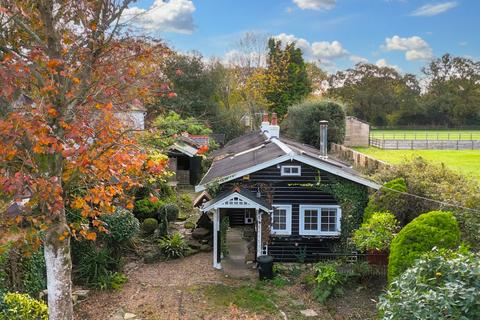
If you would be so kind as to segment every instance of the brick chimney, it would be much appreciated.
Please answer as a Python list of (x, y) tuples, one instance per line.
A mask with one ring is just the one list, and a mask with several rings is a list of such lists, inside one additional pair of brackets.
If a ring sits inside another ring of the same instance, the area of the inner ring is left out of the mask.
[(272, 113), (271, 119), (271, 123), (268, 130), (271, 137), (278, 138), (279, 138), (280, 132), (280, 128), (278, 124), (277, 114), (276, 113)]
[(267, 112), (264, 112), (263, 115), (263, 117), (261, 125), (261, 131), (264, 132), (269, 131), (269, 127), (270, 125), (269, 120), (269, 116)]

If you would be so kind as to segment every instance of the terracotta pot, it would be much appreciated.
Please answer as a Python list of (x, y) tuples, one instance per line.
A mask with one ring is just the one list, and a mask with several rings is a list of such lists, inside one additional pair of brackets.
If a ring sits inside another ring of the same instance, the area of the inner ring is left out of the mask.
[(369, 250), (366, 257), (369, 264), (374, 265), (384, 265), (382, 266), (388, 265), (388, 252), (386, 251), (373, 250)]

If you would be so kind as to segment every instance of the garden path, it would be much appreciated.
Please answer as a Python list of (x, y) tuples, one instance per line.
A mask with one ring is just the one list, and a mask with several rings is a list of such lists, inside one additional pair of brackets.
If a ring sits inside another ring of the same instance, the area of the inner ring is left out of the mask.
[(227, 232), (227, 239), (228, 255), (222, 260), (222, 264), (223, 270), (225, 274), (234, 278), (245, 279), (250, 279), (255, 278), (256, 274), (256, 269), (253, 269), (253, 264), (246, 264), (245, 258), (248, 252), (248, 243), (243, 237), (243, 228), (230, 228)]

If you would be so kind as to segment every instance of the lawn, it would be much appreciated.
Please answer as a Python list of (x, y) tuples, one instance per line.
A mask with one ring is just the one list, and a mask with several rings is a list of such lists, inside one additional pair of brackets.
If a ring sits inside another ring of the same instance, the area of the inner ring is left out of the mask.
[(409, 140), (413, 139), (416, 140), (480, 140), (480, 130), (371, 130), (371, 137), (379, 139), (386, 139)]
[(474, 177), (480, 180), (480, 150), (384, 150), (377, 148), (371, 147), (369, 148), (355, 148), (356, 150), (392, 164), (398, 164), (405, 160), (408, 160), (420, 156), (429, 161), (439, 164), (443, 163), (446, 166), (451, 169), (471, 177)]

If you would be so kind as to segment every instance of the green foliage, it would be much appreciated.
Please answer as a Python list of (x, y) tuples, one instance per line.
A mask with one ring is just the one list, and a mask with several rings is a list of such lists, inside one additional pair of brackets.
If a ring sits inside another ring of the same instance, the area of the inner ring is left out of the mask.
[(316, 286), (313, 292), (314, 296), (320, 303), (324, 303), (331, 295), (341, 293), (341, 286), (347, 279), (346, 275), (336, 271), (339, 266), (338, 262), (332, 261), (334, 262), (321, 262), (316, 264), (314, 268), (316, 274)]
[(125, 243), (129, 241), (136, 235), (137, 235), (140, 229), (140, 224), (137, 218), (128, 210), (119, 207), (113, 214), (107, 214), (100, 217), (100, 220), (104, 222), (109, 233), (107, 234), (101, 234), (101, 238), (116, 245)]
[(123, 286), (123, 284), (127, 282), (128, 278), (124, 274), (116, 272), (112, 272), (110, 271), (105, 274), (103, 274), (98, 277), (98, 281), (95, 286), (97, 288), (101, 290), (120, 290)]
[(358, 229), (362, 221), (364, 210), (368, 200), (368, 189), (364, 186), (342, 178), (331, 175), (328, 175), (329, 183), (323, 183), (320, 180), (317, 182), (320, 189), (333, 195), (342, 208), (341, 227), (341, 246), (346, 247), (352, 235), (354, 230)]
[(185, 252), (188, 247), (183, 237), (180, 233), (176, 232), (170, 237), (166, 237), (160, 240), (160, 247), (164, 255), (169, 259), (173, 259), (183, 257)]
[(22, 283), (23, 291), (28, 294), (36, 298), (40, 292), (47, 288), (46, 269), (45, 260), (43, 252), (43, 248), (39, 248), (39, 249), (26, 256), (22, 257), (21, 268), (23, 276), (22, 277)]
[(398, 222), (392, 213), (378, 212), (372, 215), (366, 222), (362, 224), (360, 228), (354, 232), (353, 240), (357, 248), (362, 251), (372, 250), (383, 251), (388, 250), (395, 235), (399, 228)]
[(386, 293), (380, 297), (378, 308), (382, 319), (389, 320), (398, 320), (421, 319), (429, 320), (440, 319), (480, 319), (480, 292), (479, 288), (480, 274), (480, 256), (465, 250), (461, 252), (454, 252), (446, 250), (434, 250), (428, 253), (392, 282)]
[(328, 146), (331, 143), (343, 143), (345, 132), (345, 113), (342, 106), (334, 101), (324, 100), (308, 100), (289, 107), (287, 119), (282, 124), (282, 130), (285, 130), (287, 135), (292, 137), (306, 144), (319, 147), (319, 120), (325, 120), (329, 121), (328, 128)]
[(275, 112), (282, 118), (287, 112), (288, 107), (304, 99), (311, 91), (311, 87), (301, 49), (295, 47), (295, 43), (290, 43), (283, 45), (281, 41), (270, 37), (268, 44), (267, 67), (265, 76), (266, 80), (265, 89), (265, 97)]
[(228, 249), (227, 236), (227, 232), (229, 227), (230, 221), (229, 223), (229, 218), (230, 217), (226, 216), (222, 218), (220, 226), (220, 234), (221, 242), (220, 240), (221, 246), (221, 251), (224, 257), (226, 257), (229, 253)]
[(143, 232), (147, 235), (153, 234), (154, 230), (158, 228), (159, 224), (158, 220), (154, 218), (146, 218), (142, 223), (141, 228)]
[(0, 246), (0, 301), (2, 301), (1, 297), (8, 291), (7, 282), (7, 278), (8, 276), (6, 268), (7, 268), (8, 255), (9, 251), (9, 245), (4, 245)]
[[(418, 213), (411, 212), (409, 209), (408, 197), (398, 192), (408, 192), (407, 186), (404, 178), (400, 177), (387, 182), (384, 185), (380, 190), (370, 196), (367, 207), (365, 208), (364, 221), (368, 220), (374, 212), (390, 212), (394, 214), (397, 219), (403, 224), (406, 224), (418, 215)], [(392, 190), (400, 191), (396, 192)]]
[(180, 194), (178, 198), (177, 199), (177, 204), (180, 210), (180, 211), (179, 215), (184, 218), (188, 218), (192, 214), (193, 208), (193, 202), (191, 198), (188, 194)]
[(36, 300), (32, 298), (27, 294), (13, 293), (6, 293), (3, 298), (3, 305), (0, 306), (0, 320), (48, 320), (48, 307), (44, 302)]
[(434, 211), (420, 215), (404, 227), (393, 240), (390, 249), (388, 272), (388, 277), (390, 282), (400, 275), (408, 268), (413, 265), (415, 260), (419, 258), (425, 253), (430, 251), (433, 247), (442, 248), (456, 248), (460, 243), (460, 233), (456, 219), (451, 212), (437, 211)]
[(418, 81), (414, 75), (410, 74), (403, 75), (391, 67), (380, 67), (373, 64), (361, 63), (352, 68), (344, 71), (339, 71), (330, 78), (330, 87), (328, 95), (345, 103), (347, 113), (366, 121), (373, 125), (402, 124), (407, 124), (418, 121), (419, 124), (423, 119), (419, 111), (418, 104), (418, 98), (420, 94), (420, 87)]
[(164, 204), (160, 209), (160, 214), (164, 214), (169, 222), (173, 222), (176, 221), (179, 215), (179, 211), (180, 211), (179, 207), (174, 203), (166, 203), (168, 204)]
[(84, 243), (82, 246), (82, 254), (78, 258), (74, 272), (74, 277), (76, 281), (90, 287), (103, 289), (106, 288), (105, 284), (112, 275), (112, 273), (118, 270), (120, 265), (119, 259), (114, 258), (111, 252), (108, 248), (96, 248), (94, 244), (90, 243)]
[(157, 218), (159, 210), (162, 204), (160, 201), (152, 201), (148, 198), (143, 198), (145, 199), (138, 200), (135, 202), (135, 206), (133, 212), (135, 216), (136, 217), (141, 221), (142, 221), (148, 218)]
[[(422, 197), (432, 199), (437, 201), (431, 201), (415, 197), (407, 197), (408, 205), (405, 207), (407, 216), (412, 218), (421, 213), (437, 210), (447, 210), (453, 212), (459, 224), (462, 234), (462, 241), (465, 242), (473, 248), (480, 249), (480, 216), (476, 211), (480, 210), (480, 185), (478, 182), (456, 173), (452, 172), (442, 165), (435, 165), (426, 161), (420, 157), (415, 159), (383, 170), (378, 173), (375, 178), (381, 182), (386, 182), (399, 177), (404, 178), (408, 187), (408, 192)], [(459, 206), (449, 206), (438, 202), (455, 204)]]

